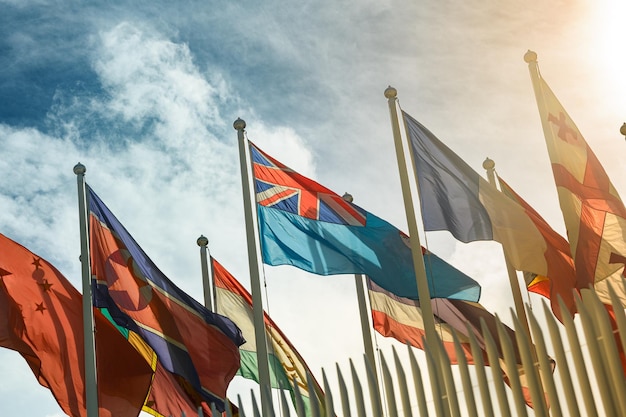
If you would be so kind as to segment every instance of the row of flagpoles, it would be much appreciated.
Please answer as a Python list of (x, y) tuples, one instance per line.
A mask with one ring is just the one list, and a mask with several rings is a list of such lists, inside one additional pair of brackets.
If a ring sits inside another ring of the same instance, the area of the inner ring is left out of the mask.
[[(614, 366), (619, 360), (616, 346), (626, 346), (625, 339), (617, 343), (611, 332), (611, 321), (598, 297), (591, 293), (591, 297), (585, 302), (587, 309), (579, 297), (576, 302), (579, 307), (580, 322), (578, 326), (568, 316), (563, 323), (571, 349), (567, 356), (559, 325), (550, 310), (544, 305), (544, 314), (548, 332), (540, 326), (538, 314), (529, 310), (530, 328), (537, 345), (531, 345), (517, 317), (511, 314), (516, 332), (512, 332), (497, 319), (492, 323), (482, 322), (480, 332), (462, 340), (455, 331), (449, 341), (446, 334), (438, 338), (437, 348), (443, 361), (437, 365), (428, 346), (424, 347), (426, 363), (420, 365), (410, 345), (408, 351), (408, 366), (393, 347), (394, 374), (391, 363), (381, 351), (379, 359), (385, 395), (378, 393), (376, 378), (367, 359), (366, 384), (357, 375), (351, 360), (350, 369), (354, 398), (349, 397), (347, 374), (337, 366), (339, 397), (330, 391), (326, 370), (322, 370), (326, 398), (324, 403), (306, 415), (299, 407), (296, 414), (317, 417), (325, 415), (337, 415), (335, 409), (341, 409), (344, 416), (404, 417), (434, 415), (438, 417), (521, 416), (606, 416), (623, 415), (625, 410), (623, 373)], [(616, 315), (620, 335), (626, 333), (626, 317), (622, 309)], [(554, 372), (554, 361), (547, 352), (548, 341), (552, 342), (559, 369), (559, 379)], [(434, 376), (437, 372), (448, 376), (443, 387)], [(468, 346), (476, 361), (471, 363), (463, 352)], [(613, 291), (613, 305), (618, 310), (621, 303)], [(452, 364), (458, 369), (458, 378), (452, 378)], [(273, 417), (279, 414), (272, 409), (263, 417)], [(370, 399), (367, 407), (365, 384), (369, 389)], [(253, 417), (260, 417), (258, 407), (253, 407)], [(530, 352), (535, 347), (538, 359), (532, 359)], [(593, 359), (587, 365), (585, 353), (590, 353)], [(281, 403), (286, 404), (284, 393), (280, 392)], [(282, 415), (289, 417), (289, 410), (286, 406)], [(490, 381), (485, 364), (491, 368)], [(450, 406), (446, 407), (443, 400), (446, 396)], [(457, 353), (455, 361), (447, 360), (454, 357), (451, 352)], [(296, 389), (296, 398), (300, 398), (301, 392)], [(506, 390), (505, 385), (510, 388), (510, 396)], [(476, 371), (471, 376), (471, 367)], [(532, 413), (527, 410), (532, 405)]]
[[(207, 252), (208, 238), (199, 237), (205, 305), (194, 300), (163, 275), (84, 180), (85, 167), (79, 164), (73, 169), (77, 177), (81, 240), (84, 402), (60, 389), (53, 371), (42, 372), (43, 379), (65, 412), (72, 416), (127, 415), (110, 411), (116, 394), (97, 382), (112, 375), (98, 364), (98, 350), (103, 342), (95, 323), (106, 318), (145, 361), (144, 367), (136, 370), (133, 402), (143, 401), (143, 410), (158, 416), (185, 410), (200, 414), (230, 408), (225, 391), (238, 368), (241, 375), (259, 381), (262, 416), (273, 413), (271, 388), (289, 389), (297, 409), (308, 416), (324, 402), (324, 395), (294, 347), (263, 310), (261, 286), (262, 265), (290, 265), (320, 275), (355, 274), (366, 356), (374, 363), (368, 314), (377, 332), (428, 351), (430, 382), (439, 393), (435, 401), (439, 416), (458, 409), (452, 375), (445, 363), (461, 363), (467, 355), (479, 366), (484, 357), (508, 382), (523, 363), (526, 377), (534, 373), (527, 365), (534, 364), (544, 373), (553, 371), (547, 355), (538, 355), (531, 342), (538, 341), (524, 310), (516, 270), (529, 275), (528, 289), (550, 298), (554, 315), (564, 324), (583, 308), (595, 309), (598, 304), (584, 291), (593, 288), (616, 327), (614, 308), (626, 304), (626, 291), (622, 282), (626, 250), (626, 209), (589, 146), (539, 74), (535, 53), (526, 54), (570, 242), (560, 236), (500, 178), (496, 178), (493, 162), (486, 160), (487, 182), (421, 124), (399, 108), (396, 89), (386, 90), (410, 239), (392, 225), (354, 204), (349, 194), (342, 197), (282, 164), (247, 140), (244, 120), (238, 119), (232, 124), (237, 132), (249, 260), (251, 295)], [(411, 180), (418, 186), (424, 231), (447, 230), (460, 241), (495, 240), (502, 244), (517, 317), (515, 337), (527, 339), (530, 348), (496, 352), (483, 340), (479, 349), (471, 344), (489, 322), (496, 328), (497, 319), (478, 304), (480, 285), (421, 246)], [(34, 311), (70, 317), (73, 313), (50, 296), (50, 281), (42, 279), (38, 263), (32, 277), (45, 296)], [(12, 277), (15, 264), (1, 264), (3, 296), (20, 305), (24, 303)], [(544, 389), (540, 378), (520, 382), (527, 395), (525, 402), (541, 408)], [(623, 387), (624, 370), (620, 363), (605, 372), (617, 388)], [(626, 395), (605, 401), (616, 410), (626, 411)], [(11, 345), (25, 357), (39, 350), (36, 344), (28, 347)], [(25, 315), (23, 327), (35, 326), (42, 317)], [(310, 393), (304, 404), (298, 385)], [(134, 413), (118, 403), (115, 410)], [(404, 311), (405, 323), (393, 314)], [(294, 371), (281, 368), (290, 360)], [(604, 367), (597, 353), (591, 359)], [(367, 284), (369, 309), (362, 284)], [(506, 370), (494, 367), (503, 359)], [(616, 358), (624, 354), (617, 344)], [(460, 349), (453, 343), (461, 336)], [(605, 386), (603, 395), (615, 387)], [(146, 387), (146, 374), (153, 376)], [(581, 304), (574, 293), (582, 293)], [(535, 409), (539, 416), (548, 412)], [(59, 276), (58, 287), (65, 285)]]
[[(617, 266), (598, 272), (598, 268), (603, 269), (607, 264), (616, 263), (611, 259), (594, 258), (590, 262), (589, 253), (573, 251), (575, 256), (564, 253), (577, 265), (571, 265), (574, 282), (564, 282), (568, 278), (553, 273), (560, 272), (553, 269), (550, 273), (550, 267), (555, 264), (552, 260), (548, 259), (547, 271), (543, 266), (537, 269), (527, 268), (520, 256), (520, 249), (511, 244), (511, 240), (518, 239), (519, 235), (505, 236), (497, 236), (493, 233), (490, 237), (470, 237), (468, 241), (477, 240), (497, 240), (504, 245), (504, 255), (514, 300), (516, 312), (521, 321), (521, 329), (529, 340), (533, 340), (521, 297), (515, 269), (531, 273), (535, 276), (543, 274), (542, 280), (549, 279), (551, 288), (547, 290), (547, 295), (552, 299), (553, 309), (559, 318), (576, 311), (573, 304), (572, 291), (579, 291), (583, 293), (588, 287), (584, 284), (591, 283), (598, 283), (602, 288), (600, 295), (604, 295), (605, 305), (609, 305), (607, 295), (607, 280), (619, 277), (623, 267)], [(418, 237), (418, 229), (409, 180), (404, 150), (397, 112), (396, 90), (390, 87), (385, 92), (385, 96), (388, 98), (392, 124), (392, 129), (397, 155), (407, 219), (409, 227), (412, 256), (418, 290), (422, 302), (419, 304), (424, 322), (425, 343), (430, 346), (431, 352), (438, 352), (432, 344), (436, 343), (436, 336), (434, 315), (430, 303), (424, 301), (430, 299), (429, 283), (426, 274), (422, 252)], [(592, 154), (581, 135), (565, 114), (559, 102), (555, 99), (544, 81), (540, 78), (536, 62), (536, 54), (529, 52), (525, 57), (528, 63), (546, 139), (553, 163), (562, 162), (558, 158), (567, 158), (562, 155), (553, 155), (551, 140), (558, 138), (564, 142), (573, 141), (579, 147), (584, 146), (591, 161), (589, 170), (594, 171), (589, 175), (596, 175), (606, 183), (608, 180), (601, 167), (592, 160)], [(582, 226), (574, 222), (581, 223), (583, 228), (591, 225), (583, 223), (589, 219), (581, 219), (580, 214), (573, 220), (567, 218), (569, 207), (562, 207), (566, 216), (568, 231), (576, 231)], [(420, 129), (420, 124), (416, 123), (410, 128), (404, 125), (410, 140), (416, 142), (416, 136), (432, 134), (425, 129), (420, 133), (411, 137), (415, 129)], [(624, 240), (624, 234), (618, 218), (613, 229), (617, 236), (612, 235), (618, 244)], [(569, 300), (566, 304), (568, 313), (557, 308), (557, 296), (562, 296)], [(496, 184), (493, 172), (493, 166), (487, 163), (486, 167), (491, 186), (495, 190)], [(616, 205), (621, 205), (614, 210), (619, 213), (624, 208), (616, 193), (609, 191), (610, 196)], [(548, 226), (543, 224), (543, 220), (534, 212), (530, 217), (541, 228)], [(238, 120), (240, 128), (236, 127), (239, 133), (240, 145), (243, 137), (243, 124)], [(404, 112), (402, 120), (409, 124), (415, 121)], [(246, 169), (250, 163), (242, 163), (242, 176), (248, 176)], [(596, 231), (597, 235), (596, 240), (605, 241), (602, 230)], [(446, 227), (429, 229), (427, 224), (425, 230), (449, 230), (455, 234), (453, 230)], [(411, 154), (413, 166), (417, 164), (414, 158), (419, 153), (414, 150)], [(616, 213), (600, 209), (600, 216)], [(581, 182), (586, 187), (597, 185), (593, 183), (584, 184), (586, 179), (582, 177)], [(590, 197), (580, 194), (575, 196), (583, 200)], [(495, 197), (496, 204), (500, 204), (501, 197)], [(572, 246), (576, 249), (579, 242), (571, 242)], [(555, 177), (560, 188), (564, 185), (558, 183), (558, 177), (555, 171)], [(572, 233), (570, 239), (577, 238), (578, 234)], [(416, 173), (416, 181), (420, 184), (419, 174)], [(622, 291), (621, 286), (616, 284), (617, 291)], [(536, 355), (535, 350), (531, 349), (530, 355)], [(608, 254), (596, 254), (590, 256), (595, 257)], [(546, 100), (552, 99), (552, 103), (546, 104)], [(574, 272), (574, 266), (578, 266), (578, 272)], [(501, 181), (502, 187), (509, 186)], [(435, 363), (439, 363), (439, 358), (435, 358)], [(555, 116), (552, 111), (556, 112), (560, 116)], [(244, 204), (252, 206), (252, 202)], [(439, 384), (445, 385), (440, 379)], [(548, 245), (553, 244), (548, 239)], [(563, 279), (563, 284), (557, 281)], [(613, 282), (619, 285), (619, 280)], [(568, 128), (569, 132), (562, 133)], [(505, 204), (501, 208), (508, 208)], [(544, 235), (546, 239), (552, 238)], [(560, 195), (563, 190), (559, 189)]]

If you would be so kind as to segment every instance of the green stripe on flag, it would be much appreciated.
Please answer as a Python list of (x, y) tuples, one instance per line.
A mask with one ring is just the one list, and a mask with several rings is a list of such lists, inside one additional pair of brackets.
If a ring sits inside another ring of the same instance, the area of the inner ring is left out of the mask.
[[(241, 362), (241, 366), (237, 374), (245, 378), (259, 382), (258, 371), (257, 353), (252, 351), (248, 351), (240, 349)], [(278, 388), (289, 389), (291, 385), (288, 377), (284, 370), (284, 368), (276, 356), (269, 354), (269, 358), (270, 376), (272, 388)]]

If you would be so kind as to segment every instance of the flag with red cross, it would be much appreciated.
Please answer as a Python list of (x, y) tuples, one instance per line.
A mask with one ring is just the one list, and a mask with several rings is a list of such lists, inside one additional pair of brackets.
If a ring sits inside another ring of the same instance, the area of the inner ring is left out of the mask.
[(539, 107), (545, 134), (546, 142), (573, 258), (574, 258), (579, 288), (594, 287), (603, 302), (610, 304), (608, 285), (612, 285), (626, 306), (626, 294), (622, 281), (626, 257), (626, 208), (603, 167), (574, 123), (545, 81), (540, 77), (540, 90), (545, 105)]

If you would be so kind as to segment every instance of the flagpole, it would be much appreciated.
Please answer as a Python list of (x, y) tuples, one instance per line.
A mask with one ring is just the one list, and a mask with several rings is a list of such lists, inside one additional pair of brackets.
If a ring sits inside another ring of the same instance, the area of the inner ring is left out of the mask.
[[(529, 50), (524, 54), (524, 60), (528, 64), (531, 80), (537, 103), (544, 135), (547, 140), (552, 134), (548, 120), (542, 116), (547, 113), (546, 109), (547, 105), (543, 94), (540, 82), (540, 78), (536, 52)], [(593, 291), (591, 288), (581, 288), (580, 291), (582, 298), (582, 304), (587, 306), (589, 302), (588, 292)], [(589, 308), (593, 308), (591, 305)]]
[[(378, 387), (378, 376), (377, 374), (375, 357), (372, 340), (371, 326), (369, 320), (369, 314), (366, 297), (365, 298), (364, 277), (362, 274), (355, 274), (355, 283), (357, 294), (361, 327), (365, 353), (367, 358), (371, 365), (373, 372), (375, 381)], [(346, 201), (352, 203), (353, 201), (353, 196), (347, 192), (341, 197)]]
[[(365, 296), (365, 288), (364, 275), (360, 274), (354, 274), (354, 283), (356, 287), (356, 296), (359, 306), (359, 317), (361, 320), (361, 333), (363, 336), (363, 347), (365, 350), (365, 356), (370, 363), (376, 384), (378, 387), (378, 373), (376, 370), (376, 355), (374, 355), (374, 346), (372, 343), (372, 326), (370, 326), (369, 315), (367, 304), (367, 300)], [(354, 201), (351, 193), (345, 193), (341, 197), (350, 204)]]
[(197, 240), (197, 244), (200, 248), (201, 267), (204, 297), (204, 303), (206, 308), (215, 313), (217, 309), (214, 296), (215, 292), (213, 276), (212, 262), (209, 268), (208, 261), (209, 256), (207, 256), (208, 248), (207, 248), (209, 241), (205, 236), (201, 235)]
[(266, 393), (271, 387), (266, 336), (263, 312), (262, 294), (260, 280), (260, 265), (258, 257), (258, 235), (256, 231), (256, 217), (253, 210), (252, 193), (250, 177), (251, 165), (248, 142), (244, 134), (246, 125), (245, 121), (239, 118), (232, 125), (237, 130), (241, 171), (245, 221), (251, 285), (251, 291), (253, 306), (253, 320), (255, 331), (255, 339), (257, 347), (257, 356), (262, 413), (267, 416), (273, 408), (270, 403), (270, 399)]
[(418, 297), (423, 316), (426, 339), (426, 343), (429, 347), (431, 353), (437, 356), (435, 363), (439, 365), (437, 337), (433, 312), (430, 300), (430, 294), (419, 235), (412, 195), (410, 187), (405, 155), (399, 126), (397, 110), (397, 90), (389, 86), (384, 93), (385, 97), (387, 98), (391, 117), (392, 127), (400, 177), (405, 209), (409, 231), (410, 244), (415, 272), (418, 291)]
[(366, 357), (371, 364), (376, 383), (378, 384), (378, 376), (377, 374), (375, 357), (372, 340), (371, 328), (368, 317), (368, 310), (364, 287), (364, 275), (360, 274), (355, 274), (355, 282), (357, 293), (357, 297), (359, 309), (363, 340)]
[[(528, 318), (525, 310), (518, 279), (517, 273), (515, 269), (512, 265), (505, 251), (503, 250), (504, 254), (504, 258), (514, 302), (515, 312), (521, 323), (529, 341), (532, 341)], [(486, 171), (487, 176), (489, 183), (497, 189), (495, 175), (495, 162), (489, 158), (486, 158), (483, 162), (483, 167)], [(536, 362), (537, 357), (535, 350), (533, 349), (533, 358)]]
[[(529, 50), (524, 54), (524, 60), (528, 65), (532, 84), (540, 116), (544, 136), (547, 140), (552, 134), (548, 120), (541, 115), (548, 113), (546, 112), (547, 105), (542, 90), (540, 82), (540, 78), (536, 52)], [(582, 288), (580, 290), (581, 296), (590, 289)], [(585, 304), (586, 297), (583, 297), (583, 304)]]
[(98, 417), (99, 413), (98, 400), (97, 378), (95, 344), (95, 332), (92, 297), (91, 274), (89, 248), (89, 234), (87, 220), (87, 211), (85, 183), (84, 175), (86, 171), (86, 167), (79, 163), (72, 169), (77, 176), (79, 216), (80, 237), (81, 245), (81, 254), (80, 258), (82, 275), (83, 309), (84, 350), (85, 372), (85, 381), (86, 409), (88, 417)]

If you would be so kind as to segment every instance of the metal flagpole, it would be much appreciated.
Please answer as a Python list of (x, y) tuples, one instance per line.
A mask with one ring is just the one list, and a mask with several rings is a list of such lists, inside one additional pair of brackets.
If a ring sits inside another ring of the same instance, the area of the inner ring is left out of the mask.
[(410, 242), (419, 296), (420, 307), (422, 311), (426, 338), (426, 342), (432, 355), (437, 355), (435, 363), (439, 366), (438, 348), (434, 317), (430, 299), (431, 298), (425, 268), (419, 235), (412, 195), (410, 188), (408, 173), (403, 145), (399, 126), (397, 110), (397, 91), (394, 87), (389, 87), (385, 90), (384, 94), (388, 101), (391, 118), (395, 146), (407, 220), (409, 230)]
[[(375, 380), (375, 381), (378, 386), (378, 373), (377, 375), (375, 356), (372, 341), (371, 327), (369, 321), (369, 314), (364, 286), (364, 276), (361, 274), (355, 274), (355, 282), (357, 294), (357, 298), (359, 309), (360, 321), (362, 330), (362, 334), (366, 358), (370, 362)], [(352, 203), (353, 201), (353, 195), (346, 193), (341, 197), (346, 201)]]
[[(518, 279), (517, 273), (515, 269), (511, 264), (505, 250), (504, 253), (504, 258), (514, 302), (515, 312), (521, 323), (529, 341), (532, 341), (532, 338), (527, 315), (525, 310)], [(489, 183), (497, 189), (495, 175), (495, 162), (487, 157), (483, 163), (483, 167), (486, 171)], [(533, 348), (532, 351), (533, 358), (536, 362), (537, 356), (535, 351)]]
[(214, 296), (215, 292), (213, 278), (212, 262), (209, 268), (208, 262), (209, 256), (207, 256), (208, 249), (207, 246), (209, 241), (205, 236), (201, 235), (197, 240), (197, 243), (200, 248), (201, 266), (203, 286), (204, 298), (205, 307), (213, 312), (217, 312), (217, 307)]
[(371, 328), (368, 317), (368, 310), (364, 286), (364, 275), (360, 274), (355, 274), (355, 281), (357, 293), (357, 297), (359, 308), (360, 319), (362, 331), (365, 353), (368, 360), (371, 364), (376, 382), (378, 385), (378, 376), (377, 374), (375, 357), (372, 340)]
[(244, 134), (246, 125), (244, 120), (238, 118), (232, 126), (237, 130), (241, 171), (245, 219), (251, 284), (251, 289), (253, 305), (253, 321), (255, 329), (255, 339), (257, 347), (257, 359), (259, 371), (259, 381), (262, 411), (262, 415), (269, 415), (272, 409), (270, 402), (271, 400), (265, 392), (271, 389), (267, 346), (263, 312), (262, 294), (260, 280), (260, 265), (258, 257), (258, 240), (256, 217), (253, 210), (252, 193), (250, 177), (251, 171), (251, 165), (248, 142)]
[(89, 246), (89, 234), (87, 220), (87, 212), (86, 195), (84, 175), (86, 171), (86, 167), (82, 164), (78, 163), (73, 170), (77, 177), (81, 252), (80, 258), (82, 275), (83, 309), (84, 351), (86, 407), (88, 417), (98, 417), (99, 413), (98, 400), (97, 377), (95, 347), (95, 331), (92, 298), (91, 277)]
[[(552, 135), (548, 120), (542, 116), (547, 113), (547, 106), (540, 82), (539, 70), (537, 60), (537, 54), (533, 51), (528, 50), (524, 56), (524, 61), (528, 64), (531, 80), (533, 87), (540, 116), (543, 132), (546, 140)], [(593, 291), (587, 288), (581, 288), (580, 292), (582, 296), (583, 304), (586, 304), (584, 295), (588, 291)]]

